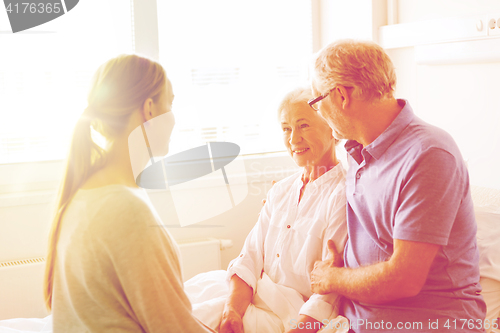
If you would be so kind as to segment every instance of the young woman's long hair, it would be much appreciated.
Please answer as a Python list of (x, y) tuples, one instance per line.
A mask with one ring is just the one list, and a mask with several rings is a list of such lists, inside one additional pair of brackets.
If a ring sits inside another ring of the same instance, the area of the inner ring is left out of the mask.
[[(166, 86), (166, 75), (161, 65), (147, 58), (136, 55), (121, 55), (104, 63), (95, 73), (88, 96), (88, 105), (75, 126), (67, 159), (65, 171), (59, 191), (57, 204), (52, 224), (50, 229), (44, 283), (44, 296), (47, 309), (51, 311), (54, 273), (57, 251), (57, 246), (63, 214), (77, 191), (91, 175), (106, 165), (107, 152), (112, 149), (115, 138), (124, 130), (128, 123), (129, 116), (141, 108), (146, 100), (151, 97), (156, 103)], [(92, 138), (91, 128), (103, 136), (109, 144), (104, 148), (94, 142)]]

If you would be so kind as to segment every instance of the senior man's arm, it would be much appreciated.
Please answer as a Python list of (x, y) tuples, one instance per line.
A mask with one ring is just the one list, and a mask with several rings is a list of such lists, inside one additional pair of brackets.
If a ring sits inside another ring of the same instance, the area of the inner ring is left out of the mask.
[[(368, 303), (384, 303), (401, 298), (414, 296), (418, 294), (426, 281), (432, 263), (441, 245), (394, 239), (394, 253), (388, 261), (378, 263), (373, 265), (350, 269), (352, 268), (334, 267), (338, 265), (334, 259), (316, 262), (315, 267), (311, 275), (311, 290), (316, 293), (323, 294), (335, 292), (353, 300)], [(334, 253), (331, 258), (339, 258)], [(336, 251), (333, 247), (329, 251)]]

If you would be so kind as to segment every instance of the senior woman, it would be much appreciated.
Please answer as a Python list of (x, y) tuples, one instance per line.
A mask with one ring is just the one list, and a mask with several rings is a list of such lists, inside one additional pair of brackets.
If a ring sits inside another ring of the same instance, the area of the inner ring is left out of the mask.
[[(230, 263), (227, 273), (230, 293), (225, 303), (220, 326), (220, 333), (233, 332), (254, 331), (255, 327), (249, 329), (243, 318), (251, 303), (266, 310), (268, 317), (271, 311), (282, 320), (267, 321), (266, 327), (258, 328), (258, 332), (271, 332), (298, 331), (302, 328), (313, 328), (308, 331), (317, 331), (325, 321), (332, 317), (337, 296), (333, 294), (325, 295), (315, 295), (310, 290), (310, 274), (316, 261), (326, 258), (329, 252), (327, 246), (333, 246), (342, 253), (347, 237), (345, 210), (345, 172), (335, 153), (336, 142), (328, 125), (319, 114), (310, 108), (307, 101), (313, 97), (310, 88), (299, 88), (287, 94), (279, 106), (279, 119), (283, 133), (283, 141), (295, 163), (303, 169), (298, 172), (276, 183), (269, 192), (258, 221), (247, 237), (240, 255)], [(272, 290), (265, 286), (262, 280), (269, 281), (281, 288), (276, 294), (280, 295), (295, 291), (300, 299), (300, 313), (283, 313), (295, 309), (286, 302), (278, 301)], [(276, 311), (270, 303), (277, 302)], [(261, 284), (265, 290), (259, 290)]]

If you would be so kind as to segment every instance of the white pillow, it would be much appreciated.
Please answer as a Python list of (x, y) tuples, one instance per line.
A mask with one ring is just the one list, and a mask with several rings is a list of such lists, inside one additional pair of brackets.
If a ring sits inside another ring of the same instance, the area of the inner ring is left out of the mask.
[(480, 273), (481, 276), (493, 279), (500, 281), (500, 207), (492, 206), (475, 206), (475, 213), (478, 229), (477, 230), (477, 240), (480, 257), (479, 261)]

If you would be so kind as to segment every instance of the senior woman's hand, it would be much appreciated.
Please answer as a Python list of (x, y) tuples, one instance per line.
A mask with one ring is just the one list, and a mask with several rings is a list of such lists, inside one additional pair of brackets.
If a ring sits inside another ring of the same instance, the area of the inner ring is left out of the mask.
[(328, 242), (328, 247), (329, 253), (327, 257), (324, 261), (317, 261), (315, 262), (313, 271), (311, 273), (311, 291), (318, 294), (327, 294), (333, 291), (330, 284), (331, 280), (331, 276), (338, 267), (343, 267), (343, 259), (341, 255), (336, 251), (334, 242), (330, 239)]
[(240, 315), (234, 308), (226, 306), (223, 313), (219, 333), (244, 333), (242, 317)]
[(231, 278), (229, 285), (229, 289), (230, 293), (224, 307), (219, 332), (222, 333), (242, 333), (244, 332), (242, 319), (251, 300), (253, 295), (253, 289), (237, 275), (235, 273)]

